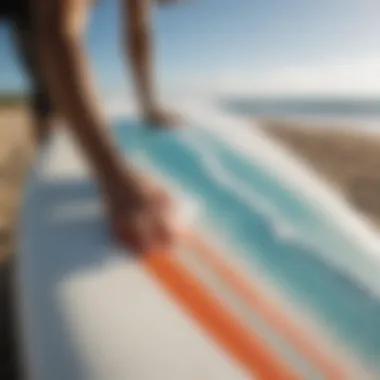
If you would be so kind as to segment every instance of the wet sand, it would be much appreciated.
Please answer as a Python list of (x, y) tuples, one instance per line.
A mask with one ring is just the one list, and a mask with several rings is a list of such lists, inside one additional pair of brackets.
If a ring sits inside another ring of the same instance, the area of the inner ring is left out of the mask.
[(262, 120), (261, 123), (263, 128), (269, 135), (294, 152), (333, 186), (351, 203), (358, 212), (376, 225), (380, 227), (380, 133), (368, 132), (358, 129), (324, 125), (320, 126), (308, 125), (303, 122), (295, 122), (275, 120)]

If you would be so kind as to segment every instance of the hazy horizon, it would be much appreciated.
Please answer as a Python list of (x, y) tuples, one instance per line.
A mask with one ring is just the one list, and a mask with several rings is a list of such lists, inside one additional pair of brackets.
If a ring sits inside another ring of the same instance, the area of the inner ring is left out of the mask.
[[(285, 4), (279, 0), (194, 0), (176, 5), (163, 7), (155, 11), (156, 72), (160, 92), (165, 94), (174, 92), (194, 94), (268, 96), (341, 96), (380, 97), (380, 49), (379, 45), (380, 25), (378, 18), (380, 11), (380, 2), (373, 0), (322, 0), (318, 2), (307, 2), (299, 0), (289, 0)], [(93, 60), (93, 67), (101, 94), (105, 99), (110, 96), (124, 98), (133, 95), (129, 71), (125, 71), (124, 55), (119, 36), (120, 22), (117, 0), (105, 0), (94, 7), (86, 38), (88, 51)], [(0, 91), (20, 92), (27, 88), (27, 83), (21, 72), (11, 40), (10, 31), (0, 22)]]

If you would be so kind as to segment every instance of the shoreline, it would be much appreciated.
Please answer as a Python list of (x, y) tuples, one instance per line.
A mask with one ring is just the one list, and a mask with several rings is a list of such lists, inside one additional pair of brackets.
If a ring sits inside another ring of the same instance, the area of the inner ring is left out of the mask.
[(380, 134), (380, 117), (376, 118), (357, 118), (337, 116), (335, 117), (330, 117), (314, 115), (308, 116), (283, 116), (279, 117), (275, 116), (266, 116), (253, 118), (261, 123), (268, 124), (294, 125), (292, 126), (303, 128), (318, 129), (322, 131), (328, 131), (332, 130), (341, 131), (345, 133), (351, 132), (356, 133), (373, 134), (377, 135)]

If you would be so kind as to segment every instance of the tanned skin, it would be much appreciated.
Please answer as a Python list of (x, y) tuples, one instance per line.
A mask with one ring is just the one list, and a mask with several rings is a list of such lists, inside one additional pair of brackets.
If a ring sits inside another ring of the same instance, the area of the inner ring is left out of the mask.
[[(83, 40), (87, 14), (91, 3), (87, 0), (34, 0), (33, 18), (37, 39), (38, 59), (48, 91), (58, 112), (63, 118), (74, 139), (86, 156), (94, 174), (98, 180), (108, 207), (112, 228), (118, 238), (128, 243), (131, 249), (136, 252), (145, 252), (162, 247), (170, 247), (174, 238), (174, 232), (170, 220), (171, 203), (166, 195), (159, 189), (141, 177), (130, 163), (126, 162), (114, 145), (109, 134), (105, 115), (95, 89), (89, 61), (85, 51)], [(122, 9), (125, 22), (124, 33), (127, 47), (126, 52), (130, 57), (136, 85), (137, 94), (143, 115), (149, 123), (156, 125), (165, 125), (171, 118), (159, 109), (155, 99), (151, 65), (151, 48), (150, 15), (152, 5), (150, 0), (122, 0)]]

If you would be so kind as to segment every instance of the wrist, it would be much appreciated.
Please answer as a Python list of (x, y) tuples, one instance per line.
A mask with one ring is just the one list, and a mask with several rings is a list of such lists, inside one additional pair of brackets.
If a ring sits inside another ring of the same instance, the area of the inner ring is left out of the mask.
[(143, 186), (141, 186), (141, 177), (137, 174), (133, 168), (126, 166), (123, 171), (111, 173), (109, 172), (100, 179), (100, 183), (102, 190), (111, 203), (117, 207), (122, 205), (123, 203), (128, 202), (137, 201), (141, 195)]

